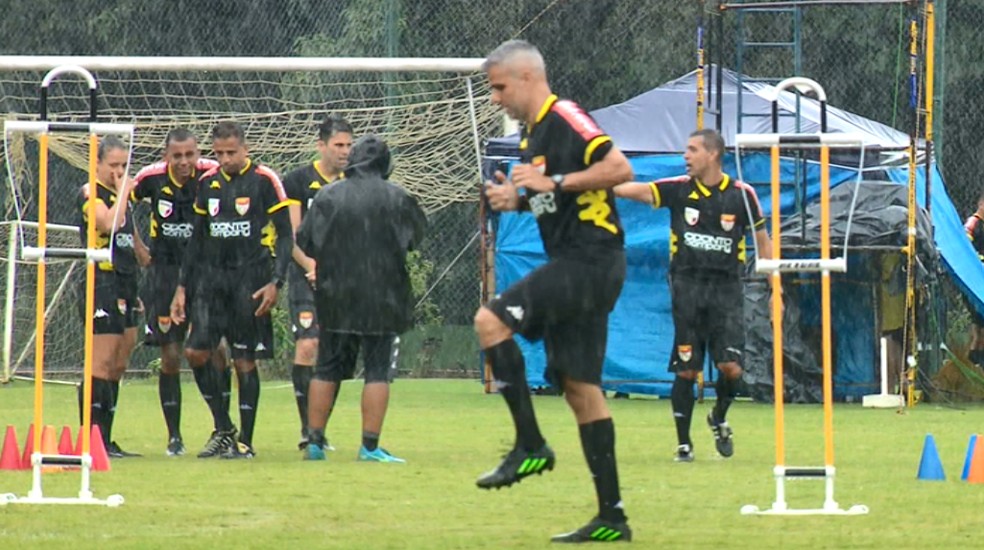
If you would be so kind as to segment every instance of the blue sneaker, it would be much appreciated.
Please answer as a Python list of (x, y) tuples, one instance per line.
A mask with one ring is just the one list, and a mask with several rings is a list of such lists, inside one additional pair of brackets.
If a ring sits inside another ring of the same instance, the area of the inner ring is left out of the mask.
[(406, 459), (399, 458), (392, 455), (387, 451), (381, 447), (377, 447), (374, 451), (368, 451), (365, 446), (361, 446), (359, 452), (357, 460), (360, 461), (376, 462), (395, 463), (406, 463)]
[(305, 447), (304, 460), (326, 460), (325, 449), (320, 445), (310, 445), (310, 444)]

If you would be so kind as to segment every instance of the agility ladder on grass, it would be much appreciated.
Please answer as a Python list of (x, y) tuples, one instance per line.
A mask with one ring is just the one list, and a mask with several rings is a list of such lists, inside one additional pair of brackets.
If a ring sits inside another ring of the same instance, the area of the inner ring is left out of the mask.
[[(771, 205), (772, 259), (756, 259), (756, 272), (770, 273), (772, 288), (781, 288), (781, 273), (786, 272), (821, 272), (821, 304), (824, 438), (824, 467), (794, 467), (786, 465), (784, 433), (784, 394), (782, 323), (782, 293), (774, 291), (772, 302), (776, 460), (774, 470), (776, 497), (771, 508), (763, 510), (751, 504), (742, 507), (741, 514), (796, 515), (865, 515), (869, 509), (863, 505), (855, 505), (845, 510), (834, 499), (835, 467), (834, 462), (831, 321), (831, 272), (847, 271), (846, 243), (842, 257), (831, 258), (830, 227), (830, 152), (831, 147), (863, 148), (863, 138), (857, 134), (843, 133), (827, 133), (826, 93), (818, 83), (808, 78), (793, 77), (776, 84), (772, 106), (772, 134), (737, 134), (736, 139), (736, 158), (740, 158), (742, 149), (769, 149), (771, 164)], [(780, 207), (780, 148), (787, 149), (820, 149), (820, 167), (821, 253), (819, 259), (781, 259)], [(805, 88), (815, 92), (820, 105), (821, 127), (819, 134), (779, 134), (778, 129), (778, 102), (780, 94), (791, 87)], [(786, 502), (785, 484), (786, 480), (821, 479), (825, 481), (825, 499), (821, 509), (792, 509)]]
[[(94, 504), (115, 507), (123, 503), (123, 496), (116, 494), (103, 499), (94, 498), (90, 486), (90, 475), (92, 466), (91, 447), (91, 416), (95, 273), (96, 262), (111, 262), (113, 238), (110, 239), (110, 248), (96, 249), (95, 203), (96, 169), (99, 135), (118, 135), (128, 138), (132, 144), (133, 126), (125, 124), (108, 124), (96, 122), (97, 108), (97, 84), (90, 72), (79, 66), (61, 66), (53, 69), (44, 76), (40, 92), (40, 121), (7, 121), (4, 126), (5, 138), (7, 133), (20, 132), (37, 134), (39, 145), (39, 172), (37, 246), (23, 246), (21, 256), (24, 261), (37, 261), (35, 364), (34, 389), (34, 447), (31, 454), (32, 486), (26, 497), (18, 497), (12, 493), (0, 494), (0, 505), (12, 503), (39, 504)], [(84, 382), (80, 456), (41, 453), (41, 445), (43, 422), (43, 371), (44, 365), (46, 285), (45, 259), (86, 259), (84, 366)], [(92, 198), (88, 201), (87, 248), (59, 248), (47, 247), (47, 216), (49, 136), (51, 132), (89, 133), (88, 184)], [(48, 87), (56, 78), (65, 73), (72, 73), (84, 78), (89, 87), (90, 110), (88, 123), (70, 122), (52, 122), (47, 120), (47, 103)], [(42, 471), (45, 466), (80, 467), (81, 481), (78, 497), (45, 497), (42, 488)], [(120, 200), (127, 200), (125, 193)]]

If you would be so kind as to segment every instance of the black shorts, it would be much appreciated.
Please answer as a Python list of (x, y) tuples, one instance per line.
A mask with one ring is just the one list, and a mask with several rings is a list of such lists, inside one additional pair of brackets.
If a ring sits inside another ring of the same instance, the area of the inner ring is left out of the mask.
[[(95, 274), (94, 313), (94, 334), (123, 334), (125, 329), (137, 327), (137, 284), (135, 275), (122, 275), (109, 271), (102, 271), (97, 268)], [(83, 280), (80, 292), (79, 309), (80, 315), (84, 322), (85, 316), (85, 285)]]
[(303, 272), (296, 264), (292, 264), (289, 269), (288, 286), (288, 298), (292, 332), (295, 340), (307, 338), (318, 338), (318, 319), (315, 306), (313, 289), (306, 279)]
[(365, 383), (381, 382), (390, 383), (396, 377), (400, 337), (393, 334), (384, 335), (372, 334), (367, 335), (335, 332), (325, 332), (320, 335), (318, 361), (313, 372), (313, 378), (328, 382), (338, 382), (354, 378), (358, 356), (361, 348), (363, 358)]
[(743, 287), (741, 280), (720, 279), (702, 280), (679, 275), (671, 277), (672, 312), (675, 332), (673, 351), (670, 356), (670, 372), (703, 370), (705, 353), (709, 348), (711, 358), (715, 363), (736, 362), (740, 364), (744, 350)]
[(619, 297), (625, 278), (626, 266), (624, 253), (615, 253), (609, 258), (591, 263), (563, 258), (552, 259), (515, 283), (486, 306), (512, 330), (531, 340), (544, 340), (548, 362), (545, 377), (551, 384), (560, 385), (560, 375), (578, 381), (600, 385), (607, 343), (609, 315)]
[[(143, 296), (145, 310), (145, 343), (150, 346), (160, 346), (172, 343), (179, 343), (184, 341), (187, 330), (187, 323), (176, 324), (171, 321), (170, 314), (170, 305), (179, 281), (180, 266), (175, 264), (154, 263), (148, 269)], [(190, 304), (194, 289), (186, 289), (186, 307)]]
[(257, 318), (254, 313), (261, 301), (252, 298), (252, 294), (271, 281), (272, 276), (269, 265), (257, 265), (233, 270), (212, 268), (195, 280), (195, 299), (191, 302), (189, 320), (190, 326), (185, 345), (185, 349), (204, 350), (214, 350), (224, 336), (231, 350), (231, 358), (249, 360), (273, 358), (274, 345), (272, 321), (269, 313)]

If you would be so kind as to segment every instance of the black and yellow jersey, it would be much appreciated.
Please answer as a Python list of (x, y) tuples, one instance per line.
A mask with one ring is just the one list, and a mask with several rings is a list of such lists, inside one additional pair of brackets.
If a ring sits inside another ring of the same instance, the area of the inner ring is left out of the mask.
[(964, 227), (968, 237), (970, 239), (979, 259), (984, 263), (984, 220), (975, 213), (966, 219)]
[(167, 162), (159, 162), (148, 166), (140, 170), (135, 177), (135, 182), (131, 197), (135, 201), (149, 201), (151, 208), (149, 234), (150, 240), (150, 253), (154, 263), (180, 265), (183, 260), (185, 247), (192, 234), (194, 219), (194, 206), (197, 189), (197, 178), (202, 174), (218, 167), (218, 163), (210, 159), (199, 159), (191, 179), (183, 184), (175, 179)]
[(320, 189), (343, 178), (342, 174), (334, 178), (330, 178), (323, 173), (317, 160), (289, 172), (283, 179), (285, 191), (289, 199), (299, 202), (301, 206), (302, 219), (313, 202), (315, 196)]
[(290, 204), (280, 179), (274, 171), (267, 167), (255, 164), (248, 158), (246, 164), (238, 173), (228, 174), (218, 167), (203, 174), (198, 183), (199, 188), (194, 207), (196, 214), (204, 217), (204, 248), (201, 252), (205, 264), (214, 267), (233, 269), (269, 261), (273, 257), (277, 233), (272, 220), (272, 215)]
[[(111, 262), (100, 262), (96, 268), (102, 271), (113, 271), (125, 275), (132, 275), (137, 273), (138, 269), (134, 247), (134, 229), (132, 213), (128, 205), (119, 215), (124, 217), (124, 224), (115, 232), (113, 244), (113, 252)], [(83, 185), (78, 196), (80, 239), (83, 248), (88, 248), (87, 231), (89, 200), (93, 195), (88, 184)], [(94, 200), (108, 208), (112, 208), (118, 200), (117, 192), (102, 182), (97, 180), (95, 188)], [(95, 248), (102, 249), (110, 247), (110, 233), (100, 233), (97, 228), (97, 234)]]
[[(607, 190), (593, 190), (577, 192), (548, 192), (538, 193), (527, 190), (528, 207), (536, 218), (547, 256), (587, 260), (593, 260), (623, 249), (624, 235), (616, 208), (613, 191)], [(540, 109), (534, 124), (522, 130), (520, 145), (521, 162), (530, 164), (546, 175), (565, 174), (581, 171), (604, 157), (613, 147), (612, 141), (576, 103), (551, 95)]]
[(763, 228), (765, 223), (757, 196), (752, 187), (725, 174), (719, 185), (707, 186), (695, 178), (685, 176), (660, 180), (650, 183), (654, 208), (666, 207), (670, 209), (671, 243), (671, 274), (685, 273), (689, 276), (737, 278), (741, 275), (741, 265), (746, 261), (746, 233), (750, 227), (756, 231)]

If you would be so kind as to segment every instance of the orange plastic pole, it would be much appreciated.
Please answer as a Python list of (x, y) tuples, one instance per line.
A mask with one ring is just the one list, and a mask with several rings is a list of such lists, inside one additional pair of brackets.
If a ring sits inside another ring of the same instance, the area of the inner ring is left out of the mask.
[[(43, 405), (44, 401), (43, 386), (45, 333), (46, 319), (46, 265), (44, 255), (38, 260), (36, 280), (35, 372), (34, 385), (34, 428), (33, 448), (28, 452), (40, 451), (43, 422)], [(47, 203), (49, 136), (47, 132), (42, 132), (39, 137), (39, 164), (38, 235), (37, 246), (44, 251), (47, 243)]]
[[(84, 350), (84, 369), (83, 378), (84, 384), (82, 417), (81, 452), (83, 456), (90, 454), (91, 444), (91, 421), (92, 387), (94, 315), (95, 311), (94, 297), (95, 287), (95, 263), (91, 261), (86, 261), (86, 288)], [(92, 132), (89, 143), (89, 157), (88, 182), (89, 198), (87, 202), (87, 249), (94, 249), (96, 245), (96, 226), (95, 222), (96, 214), (95, 200), (96, 196), (96, 168), (98, 152), (98, 136)]]
[[(824, 436), (825, 452), (825, 466), (834, 466), (832, 371), (831, 299), (831, 274), (829, 269), (824, 269), (821, 274), (822, 308), (821, 314), (822, 336)], [(830, 180), (829, 175), (830, 153), (829, 146), (823, 145), (820, 150), (821, 188), (821, 258), (827, 261), (830, 257)]]
[[(781, 288), (781, 273), (775, 269), (770, 275), (773, 289), (772, 297), (773, 348), (774, 370), (774, 392), (776, 455), (776, 465), (781, 466), (785, 465), (784, 433), (784, 378), (783, 367), (782, 294), (773, 290)], [(771, 148), (771, 196), (772, 251), (772, 259), (778, 261), (781, 257), (781, 243), (780, 214), (781, 207), (780, 180), (780, 165), (779, 146), (774, 144)]]

